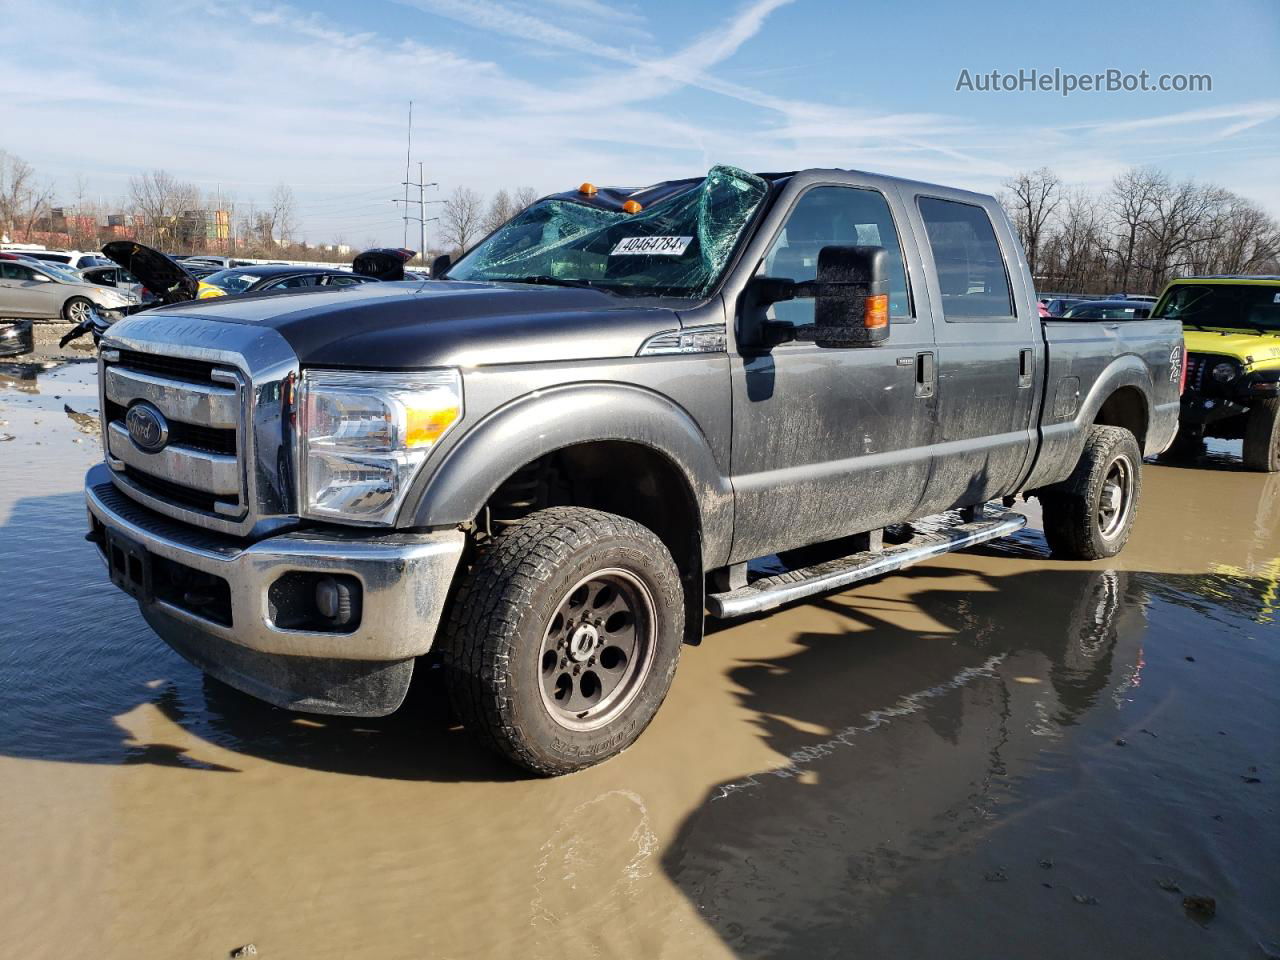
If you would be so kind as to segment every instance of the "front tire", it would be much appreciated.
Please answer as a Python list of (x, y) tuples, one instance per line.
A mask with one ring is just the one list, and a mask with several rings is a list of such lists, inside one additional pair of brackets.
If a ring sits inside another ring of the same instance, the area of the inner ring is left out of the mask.
[(1040, 493), (1046, 539), (1054, 555), (1067, 559), (1094, 560), (1114, 556), (1122, 550), (1130, 535), (1141, 492), (1141, 453), (1133, 433), (1121, 427), (1093, 425), (1090, 429), (1080, 460), (1069, 479)]
[(1255, 403), (1248, 414), (1242, 451), (1244, 463), (1248, 469), (1263, 472), (1280, 472), (1280, 398), (1266, 398)]
[(82, 297), (72, 297), (63, 305), (63, 317), (66, 322), (78, 325), (87, 324), (90, 318), (90, 313), (94, 305), (89, 299)]
[(684, 629), (684, 601), (679, 573), (665, 545), (650, 530), (627, 518), (586, 508), (560, 507), (535, 512), (497, 538), (467, 577), (453, 603), (442, 657), (451, 703), (465, 726), (484, 743), (531, 772), (548, 777), (592, 766), (627, 749), (647, 727), (668, 692), (678, 660)]

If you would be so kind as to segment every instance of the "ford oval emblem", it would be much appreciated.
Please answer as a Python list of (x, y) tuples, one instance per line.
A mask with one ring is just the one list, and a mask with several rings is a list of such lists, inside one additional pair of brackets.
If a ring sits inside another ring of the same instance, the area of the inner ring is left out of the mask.
[(128, 409), (125, 418), (125, 424), (130, 437), (135, 446), (146, 453), (157, 453), (167, 445), (169, 434), (169, 425), (160, 410), (150, 403), (143, 401), (135, 404)]

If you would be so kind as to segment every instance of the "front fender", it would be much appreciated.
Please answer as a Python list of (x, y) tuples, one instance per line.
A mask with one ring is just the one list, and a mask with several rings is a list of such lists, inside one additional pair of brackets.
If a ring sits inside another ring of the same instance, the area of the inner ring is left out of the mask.
[(586, 382), (531, 392), (501, 406), (469, 429), (421, 479), (402, 510), (399, 526), (428, 527), (452, 526), (474, 520), (503, 481), (519, 468), (548, 453), (580, 443), (615, 440), (642, 444), (666, 456), (684, 477), (700, 513), (704, 565), (713, 566), (722, 563), (731, 543), (733, 498), (729, 479), (720, 473), (707, 438), (688, 412), (670, 399), (651, 390), (617, 382)]

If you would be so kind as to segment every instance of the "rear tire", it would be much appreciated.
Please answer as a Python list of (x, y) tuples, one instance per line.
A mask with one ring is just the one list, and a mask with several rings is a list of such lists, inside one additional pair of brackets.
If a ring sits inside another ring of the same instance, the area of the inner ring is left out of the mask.
[(586, 508), (560, 507), (535, 512), (499, 536), (468, 575), (453, 602), (443, 650), (443, 663), (451, 704), (466, 727), (485, 744), (531, 772), (545, 776), (560, 775), (594, 765), (625, 750), (643, 733), (667, 694), (678, 661), (684, 628), (684, 599), (679, 573), (665, 545), (648, 529), (624, 517)]
[(1046, 539), (1054, 555), (1066, 559), (1093, 560), (1117, 555), (1129, 539), (1141, 492), (1141, 453), (1133, 433), (1121, 427), (1093, 425), (1090, 430), (1078, 464), (1068, 479), (1040, 493)]
[(1264, 472), (1280, 472), (1280, 398), (1265, 398), (1254, 404), (1248, 414), (1243, 445), (1243, 459), (1247, 469)]

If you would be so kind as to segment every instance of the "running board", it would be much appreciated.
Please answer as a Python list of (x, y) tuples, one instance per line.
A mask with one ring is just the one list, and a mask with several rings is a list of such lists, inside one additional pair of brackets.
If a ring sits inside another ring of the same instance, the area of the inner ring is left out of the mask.
[(860, 552), (813, 566), (758, 578), (735, 590), (709, 594), (706, 599), (707, 611), (714, 617), (728, 619), (757, 613), (900, 569), (942, 555), (1013, 534), (1027, 524), (1027, 518), (1021, 514), (1006, 512), (991, 517), (932, 528), (917, 535), (907, 542), (877, 551)]

